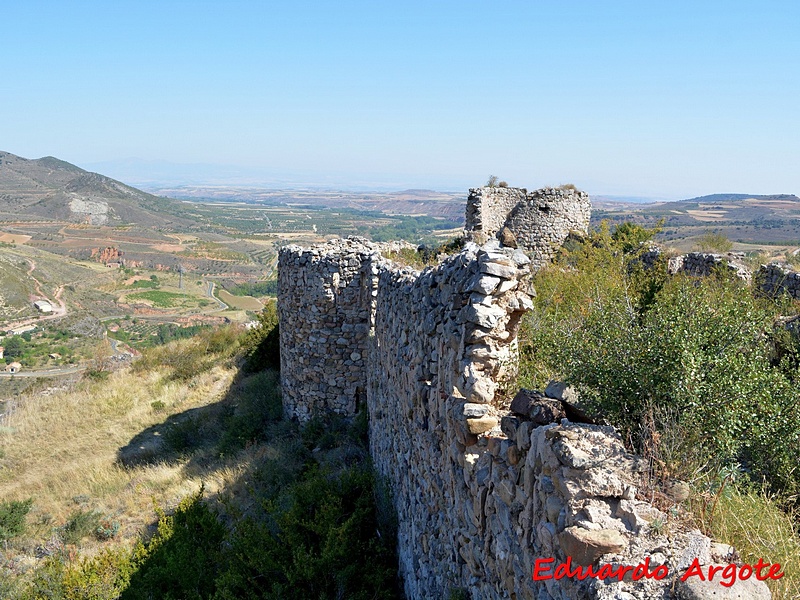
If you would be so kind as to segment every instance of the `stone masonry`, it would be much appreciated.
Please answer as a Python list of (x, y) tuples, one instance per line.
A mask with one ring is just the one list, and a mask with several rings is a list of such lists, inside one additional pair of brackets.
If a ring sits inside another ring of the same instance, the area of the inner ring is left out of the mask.
[(375, 289), (370, 258), (380, 256), (379, 246), (362, 239), (337, 240), (309, 249), (289, 245), (280, 250), (278, 271), (280, 295), (278, 306), (280, 325), (281, 367), (284, 411), (288, 415), (306, 422), (314, 413), (329, 411), (347, 415), (355, 414), (366, 393), (366, 360)]
[(731, 252), (724, 254), (693, 252), (668, 259), (668, 274), (684, 273), (695, 276), (709, 276), (718, 268), (726, 269), (743, 281), (750, 282), (751, 278), (751, 273), (748, 267), (743, 262), (744, 254)]
[(569, 187), (545, 188), (531, 192), (521, 188), (483, 187), (470, 189), (466, 211), (466, 230), (468, 237), (478, 242), (495, 237), (501, 238), (504, 244), (521, 248), (531, 257), (533, 270), (537, 270), (551, 260), (570, 233), (587, 234), (591, 212), (591, 204), (588, 194)]
[(754, 275), (754, 279), (758, 287), (761, 291), (769, 296), (776, 296), (783, 292), (796, 299), (800, 297), (800, 274), (787, 265), (779, 263), (771, 263), (766, 265), (762, 265)]
[[(399, 570), (408, 599), (440, 599), (461, 588), (473, 599), (595, 599), (708, 598), (723, 588), (709, 589), (701, 596), (675, 580), (696, 556), (704, 564), (727, 561), (728, 551), (696, 532), (665, 536), (667, 516), (641, 497), (641, 461), (628, 453), (612, 428), (569, 422), (556, 410), (549, 420), (517, 399), (509, 406), (508, 377), (517, 366), (516, 336), (521, 316), (533, 307), (527, 278), (533, 263), (524, 252), (491, 239), (482, 246), (468, 242), (462, 251), (421, 272), (396, 265), (382, 256), (380, 245), (354, 238), (333, 241), (308, 249), (290, 245), (279, 252), (279, 303), (282, 378), (285, 414), (301, 421), (326, 410), (352, 416), (362, 406), (369, 412), (370, 453), (377, 473), (388, 484), (398, 519)], [(553, 558), (557, 565), (569, 557), (574, 565), (607, 564), (632, 567), (649, 560), (650, 568), (666, 564), (670, 574), (666, 579), (605, 583), (596, 579), (532, 580), (536, 560)], [(568, 394), (563, 386), (549, 386), (542, 401), (559, 406)], [(752, 589), (725, 588), (748, 598), (770, 598), (763, 584)]]

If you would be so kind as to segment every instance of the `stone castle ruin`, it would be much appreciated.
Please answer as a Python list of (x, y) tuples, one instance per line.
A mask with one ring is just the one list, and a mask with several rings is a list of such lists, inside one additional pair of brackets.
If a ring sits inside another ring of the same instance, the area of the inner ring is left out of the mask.
[(485, 187), (470, 189), (466, 209), (466, 236), (480, 244), (491, 238), (500, 237), (504, 245), (522, 248), (531, 258), (534, 269), (538, 269), (549, 262), (571, 232), (587, 233), (592, 207), (587, 193), (575, 190), (571, 185), (557, 188), (546, 188), (530, 192), (521, 188), (497, 187)]
[[(534, 306), (527, 276), (547, 262), (571, 231), (587, 233), (590, 210), (588, 195), (569, 189), (545, 189), (530, 193), (516, 188), (481, 188), (470, 191), (467, 208), (467, 243), (462, 251), (421, 272), (395, 263), (390, 257), (399, 247), (352, 237), (306, 248), (287, 246), (279, 251), (279, 310), (281, 345), (281, 378), (285, 415), (303, 422), (326, 411), (349, 416), (368, 410), (370, 451), (377, 474), (389, 485), (398, 523), (399, 568), (407, 598), (446, 598), (453, 590), (465, 590), (472, 599), (613, 599), (690, 597), (717, 597), (692, 588), (705, 582), (675, 580), (697, 557), (702, 564), (727, 561), (730, 550), (697, 533), (666, 535), (662, 531), (668, 517), (640, 496), (642, 466), (611, 428), (568, 421), (569, 389), (553, 384), (544, 395), (522, 391), (510, 405), (508, 383), (517, 365), (517, 331), (521, 317)], [(571, 577), (533, 581), (537, 560), (553, 558), (553, 567), (569, 559), (573, 565), (610, 564), (623, 569), (623, 581)], [(647, 561), (651, 570), (665, 564), (671, 576), (633, 581), (633, 568)], [(744, 581), (730, 589), (748, 598), (770, 598), (763, 583)]]

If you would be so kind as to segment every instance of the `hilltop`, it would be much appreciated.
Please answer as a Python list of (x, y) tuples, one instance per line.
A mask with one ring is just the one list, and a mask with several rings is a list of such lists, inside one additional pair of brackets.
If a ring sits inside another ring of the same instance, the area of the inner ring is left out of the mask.
[(789, 201), (800, 202), (800, 198), (793, 194), (780, 194), (758, 195), (734, 193), (719, 193), (682, 200), (682, 202), (697, 202), (701, 203), (718, 202), (731, 202), (751, 200), (782, 201)]
[(134, 223), (145, 226), (176, 227), (189, 225), (190, 221), (180, 216), (180, 202), (152, 195), (100, 174), (86, 171), (70, 163), (51, 156), (35, 159), (28, 159), (6, 152), (0, 152), (0, 220), (28, 220), (53, 219), (93, 225), (118, 225)]
[(776, 194), (758, 195), (738, 193), (718, 193), (683, 200), (643, 204), (620, 202), (597, 202), (592, 217), (593, 225), (605, 219), (617, 224), (631, 220), (646, 226), (653, 226), (661, 220), (664, 227), (659, 239), (683, 251), (692, 250), (700, 238), (711, 231), (725, 236), (734, 242), (734, 249), (740, 251), (764, 251), (768, 247), (786, 246), (790, 252), (800, 243), (800, 198), (793, 194)]

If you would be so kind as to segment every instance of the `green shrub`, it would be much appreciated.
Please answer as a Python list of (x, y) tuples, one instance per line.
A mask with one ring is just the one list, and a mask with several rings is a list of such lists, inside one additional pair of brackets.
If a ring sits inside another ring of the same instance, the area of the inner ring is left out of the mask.
[[(131, 576), (135, 568), (131, 552), (126, 549), (120, 549), (114, 550), (106, 549), (90, 559), (84, 559), (76, 563), (70, 563), (58, 576), (61, 580), (61, 585), (57, 588), (63, 595), (64, 600), (108, 600), (118, 598), (123, 591), (128, 587)], [(53, 595), (46, 595), (39, 590), (40, 597), (50, 598), (59, 596)]]
[(223, 600), (268, 598), (281, 599), (332, 598), (364, 599), (395, 598), (395, 577), (396, 569), (393, 542), (382, 541), (374, 535), (377, 524), (373, 495), (373, 479), (369, 469), (351, 468), (334, 477), (322, 472), (314, 473), (292, 487), (278, 499), (268, 503), (270, 520), (266, 522), (244, 521), (236, 530), (232, 551), (237, 560), (231, 562), (220, 578), (216, 599)]
[(663, 223), (663, 219), (653, 228), (649, 228), (630, 222), (625, 222), (618, 225), (611, 236), (614, 243), (623, 253), (628, 254), (641, 248), (644, 243), (652, 240), (661, 230)]
[(22, 501), (8, 501), (0, 502), (0, 542), (5, 541), (23, 534), (26, 526), (25, 521), (26, 517), (33, 503), (33, 498)]
[(133, 559), (138, 568), (131, 576), (127, 588), (120, 596), (120, 600), (148, 600), (155, 597), (164, 600), (198, 600), (211, 598), (215, 590), (215, 580), (222, 561), (222, 547), (226, 534), (225, 528), (216, 515), (202, 499), (202, 489), (197, 494), (184, 499), (171, 517), (159, 511), (159, 520), (156, 532), (147, 544), (140, 545), (134, 552)]
[(733, 243), (724, 235), (717, 232), (708, 232), (700, 237), (695, 245), (696, 249), (700, 251), (725, 252), (731, 251), (733, 247)]
[(269, 425), (281, 419), (283, 410), (277, 371), (268, 369), (246, 379), (239, 385), (237, 406), (223, 419), (223, 431), (218, 444), (218, 453), (225, 455), (229, 455), (257, 441), (263, 441), (270, 432)]
[(257, 316), (258, 325), (246, 332), (242, 337), (241, 344), (246, 354), (245, 371), (254, 372), (270, 368), (280, 370), (280, 342), (277, 307), (275, 302), (268, 302)]
[(100, 541), (107, 541), (116, 537), (120, 529), (120, 523), (109, 517), (100, 519), (97, 527), (94, 532), (95, 537)]
[[(800, 447), (800, 427), (792, 417), (799, 405), (795, 369), (785, 363), (774, 367), (769, 335), (776, 310), (775, 304), (755, 298), (745, 284), (725, 278), (664, 277), (659, 271), (634, 270), (617, 243), (627, 243), (628, 236), (614, 241), (605, 229), (594, 235), (585, 245), (561, 258), (561, 263), (536, 275), (537, 309), (527, 321), (523, 332), (522, 373), (528, 384), (543, 385), (546, 377), (558, 376), (577, 386), (590, 409), (621, 429), (641, 452), (672, 427), (686, 443), (672, 449), (674, 467), (688, 471), (705, 463), (712, 472), (737, 463), (757, 482), (766, 477), (773, 489), (791, 493), (800, 490), (800, 477), (794, 466)], [(699, 460), (693, 464), (684, 459), (691, 455)]]
[(67, 544), (77, 544), (84, 538), (94, 535), (101, 523), (101, 515), (94, 511), (87, 511), (77, 510), (71, 514), (66, 523), (61, 529), (63, 541)]
[(203, 329), (189, 341), (181, 343), (172, 343), (147, 349), (142, 353), (142, 357), (133, 363), (133, 370), (137, 373), (144, 373), (166, 366), (169, 370), (165, 377), (168, 381), (187, 381), (210, 370), (218, 363), (233, 358), (239, 350), (239, 331), (233, 327), (227, 326), (216, 329)]

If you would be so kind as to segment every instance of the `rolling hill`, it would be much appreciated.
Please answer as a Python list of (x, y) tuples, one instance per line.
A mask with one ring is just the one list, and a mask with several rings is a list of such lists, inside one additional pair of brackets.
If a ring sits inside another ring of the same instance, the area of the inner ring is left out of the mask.
[(67, 162), (51, 157), (28, 159), (6, 152), (0, 152), (0, 220), (56, 220), (97, 225), (120, 225), (134, 223), (145, 226), (180, 228), (192, 222), (181, 215), (181, 204), (176, 201), (152, 195), (100, 174), (89, 172)]
[(759, 195), (732, 193), (719, 193), (683, 200), (681, 202), (709, 203), (722, 202), (731, 202), (752, 200), (765, 201), (787, 201), (800, 202), (800, 198), (792, 194), (781, 194)]
[(719, 193), (684, 200), (643, 204), (597, 202), (591, 218), (595, 224), (605, 219), (613, 223), (631, 220), (650, 227), (662, 222), (663, 230), (658, 239), (669, 242), (684, 251), (692, 249), (699, 238), (712, 231), (725, 236), (733, 241), (737, 250), (748, 251), (767, 247), (786, 246), (793, 249), (800, 245), (800, 198), (792, 194), (779, 194), (759, 195), (735, 193)]

